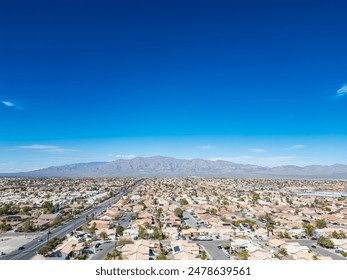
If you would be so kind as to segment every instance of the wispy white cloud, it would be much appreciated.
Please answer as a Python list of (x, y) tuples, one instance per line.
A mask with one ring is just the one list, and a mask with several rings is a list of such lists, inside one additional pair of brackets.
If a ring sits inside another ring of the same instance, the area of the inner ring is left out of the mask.
[(33, 144), (35, 145), (21, 146), (17, 146), (17, 148), (24, 149), (34, 149), (38, 150), (43, 149), (55, 149), (59, 148), (59, 146), (43, 145)]
[(220, 160), (227, 161), (238, 162), (246, 160), (251, 160), (255, 158), (252, 156), (244, 155), (244, 156), (228, 157), (218, 157), (212, 158), (209, 160), (215, 161)]
[(137, 157), (136, 156), (132, 154), (128, 155), (116, 155), (116, 158), (122, 159), (120, 158), (125, 159), (129, 159)]
[(7, 107), (15, 107), (15, 104), (9, 101), (1, 101), (1, 103)]
[(302, 144), (298, 144), (291, 146), (285, 149), (288, 150), (297, 150), (305, 148), (306, 146)]
[(33, 144), (35, 145), (18, 146), (15, 148), (21, 149), (34, 150), (46, 152), (53, 153), (61, 153), (75, 151), (77, 150), (65, 148), (59, 146), (49, 145), (45, 145)]
[(337, 91), (337, 93), (336, 91), (338, 97), (341, 97), (347, 94), (347, 85), (343, 86), (339, 89)]
[(249, 151), (256, 153), (263, 153), (267, 152), (267, 150), (259, 148), (250, 148)]
[(202, 146), (198, 146), (195, 148), (206, 150), (210, 149), (214, 149), (216, 147), (209, 145), (200, 145)]

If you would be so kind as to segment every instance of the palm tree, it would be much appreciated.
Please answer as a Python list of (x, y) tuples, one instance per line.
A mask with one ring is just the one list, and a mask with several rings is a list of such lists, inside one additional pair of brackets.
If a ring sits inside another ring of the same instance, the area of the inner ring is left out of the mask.
[(108, 234), (104, 231), (103, 230), (100, 234), (100, 236), (102, 240), (106, 240), (108, 238)]
[(270, 234), (271, 231), (273, 234), (273, 223), (271, 221), (267, 221), (265, 225), (265, 227), (267, 231), (267, 236), (271, 235)]

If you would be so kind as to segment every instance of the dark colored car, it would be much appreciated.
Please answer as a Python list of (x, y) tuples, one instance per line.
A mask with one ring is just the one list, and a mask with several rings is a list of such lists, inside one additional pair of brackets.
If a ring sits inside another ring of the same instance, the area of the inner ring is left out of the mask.
[(20, 251), (26, 249), (24, 248), (26, 247), (22, 246), (17, 249)]

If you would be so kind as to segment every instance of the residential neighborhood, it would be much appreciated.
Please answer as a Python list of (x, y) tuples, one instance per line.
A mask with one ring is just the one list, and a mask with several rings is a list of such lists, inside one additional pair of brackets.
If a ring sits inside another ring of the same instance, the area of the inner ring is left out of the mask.
[[(37, 241), (40, 245), (31, 259), (54, 260), (94, 260), (98, 259), (117, 260), (246, 260), (347, 260), (347, 181), (339, 180), (235, 179), (186, 177), (188, 178), (149, 178), (139, 180), (135, 178), (100, 179), (0, 179), (0, 217), (1, 221), (0, 250), (3, 259), (26, 249), (26, 243)], [(66, 223), (71, 228), (60, 238), (52, 235)]]

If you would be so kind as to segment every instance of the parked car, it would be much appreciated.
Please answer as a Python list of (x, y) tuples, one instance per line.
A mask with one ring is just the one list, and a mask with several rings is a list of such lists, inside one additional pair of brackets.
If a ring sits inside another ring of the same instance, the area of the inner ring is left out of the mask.
[(210, 241), (213, 239), (211, 237), (207, 236), (199, 236), (198, 239), (200, 241)]
[(342, 250), (338, 247), (335, 248), (335, 253), (340, 253), (344, 251)]
[(20, 246), (18, 249), (18, 251), (24, 250), (26, 248), (24, 246)]

